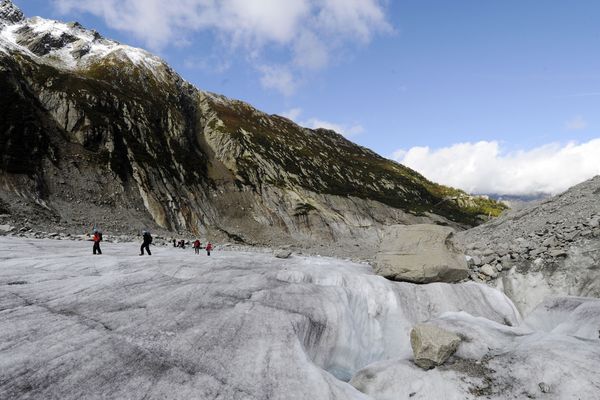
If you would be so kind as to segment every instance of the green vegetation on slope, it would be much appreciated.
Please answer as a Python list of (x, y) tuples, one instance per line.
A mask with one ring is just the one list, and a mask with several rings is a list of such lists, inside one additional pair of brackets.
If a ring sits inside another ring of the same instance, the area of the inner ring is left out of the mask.
[[(109, 57), (89, 65), (87, 69), (73, 73), (59, 70), (51, 66), (35, 62), (23, 56), (15, 56), (18, 66), (10, 67), (20, 71), (33, 90), (43, 94), (59, 115), (57, 121), (76, 116), (77, 120), (68, 130), (66, 126), (58, 131), (74, 145), (79, 145), (109, 167), (125, 182), (132, 174), (132, 161), (145, 168), (161, 171), (160, 177), (179, 180), (186, 185), (208, 182), (207, 171), (208, 156), (198, 145), (197, 138), (206, 128), (203, 124), (229, 138), (240, 151), (235, 157), (238, 185), (246, 185), (258, 190), (265, 184), (286, 188), (300, 187), (319, 193), (370, 199), (419, 215), (430, 212), (467, 225), (481, 223), (480, 215), (497, 216), (505, 207), (500, 203), (480, 198), (474, 198), (461, 191), (433, 183), (414, 171), (351, 142), (334, 132), (322, 129), (312, 130), (300, 127), (286, 118), (264, 114), (243, 102), (209, 96), (209, 105), (222, 123), (212, 120), (204, 121), (196, 93), (167, 67), (154, 72), (117, 57)], [(298, 207), (295, 212), (299, 216), (313, 212), (310, 203)]]
[[(224, 125), (221, 130), (239, 142), (250, 157), (242, 157), (237, 161), (240, 173), (248, 183), (253, 181), (250, 171), (258, 171), (263, 182), (284, 187), (296, 185), (315, 192), (377, 200), (385, 204), (419, 214), (430, 212), (442, 215), (457, 222), (472, 225), (481, 223), (481, 216), (497, 216), (506, 208), (501, 202), (470, 196), (462, 191), (433, 183), (411, 169), (376, 154), (347, 140), (334, 132), (322, 129), (313, 130), (302, 128), (287, 119), (277, 116), (269, 116), (242, 102), (214, 100), (211, 105)], [(260, 163), (261, 159), (270, 161), (274, 166), (268, 169)]]

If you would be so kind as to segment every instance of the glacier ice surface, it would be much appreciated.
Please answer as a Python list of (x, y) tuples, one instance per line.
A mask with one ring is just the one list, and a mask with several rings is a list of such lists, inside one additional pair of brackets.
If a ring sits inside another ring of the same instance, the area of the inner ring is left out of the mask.
[[(512, 302), (498, 290), (477, 283), (419, 285), (389, 281), (374, 274), (369, 266), (331, 258), (294, 256), (283, 260), (266, 253), (216, 251), (209, 257), (170, 247), (157, 247), (151, 256), (138, 257), (138, 243), (103, 243), (103, 256), (91, 256), (91, 243), (0, 238), (0, 398), (150, 398), (295, 399), (373, 399), (402, 398), (402, 392), (415, 398), (468, 398), (479, 391), (503, 399), (519, 393), (534, 394), (542, 379), (551, 387), (547, 396), (578, 395), (583, 398), (600, 385), (598, 377), (592, 373), (599, 360), (599, 340), (592, 338), (594, 322), (579, 330), (572, 328), (597, 309), (585, 299), (561, 301), (557, 307), (568, 308), (564, 317), (555, 307), (542, 307), (523, 322)], [(413, 365), (408, 333), (413, 325), (426, 320), (458, 333), (464, 339), (449, 365), (426, 372)], [(506, 389), (511, 381), (517, 389)]]

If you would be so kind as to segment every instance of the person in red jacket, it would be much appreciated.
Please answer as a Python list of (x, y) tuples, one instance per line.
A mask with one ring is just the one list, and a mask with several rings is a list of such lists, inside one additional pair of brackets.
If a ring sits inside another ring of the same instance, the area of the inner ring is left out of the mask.
[(212, 244), (210, 243), (211, 242), (207, 243), (206, 247), (207, 255), (210, 256), (210, 253), (213, 248)]
[(201, 246), (201, 242), (197, 239), (196, 239), (193, 244), (193, 249), (194, 247), (195, 254), (199, 254), (200, 246)]
[(93, 247), (93, 254), (95, 255), (97, 254), (101, 256), (102, 252), (100, 248), (100, 243), (102, 240), (102, 234), (96, 229), (94, 229), (93, 234), (94, 232), (93, 239), (94, 244)]

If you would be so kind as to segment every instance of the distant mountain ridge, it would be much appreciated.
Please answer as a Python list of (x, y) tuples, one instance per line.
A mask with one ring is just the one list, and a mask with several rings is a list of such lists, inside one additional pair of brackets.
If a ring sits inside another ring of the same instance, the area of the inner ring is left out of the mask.
[(414, 171), (355, 144), (331, 130), (302, 128), (284, 117), (262, 113), (246, 103), (196, 89), (172, 70), (165, 62), (147, 52), (108, 40), (76, 23), (64, 23), (35, 17), (26, 19), (11, 1), (0, 2), (0, 107), (4, 112), (0, 124), (0, 188), (0, 207), (15, 218), (28, 218), (30, 222), (84, 227), (94, 220), (116, 231), (133, 231), (143, 226), (222, 237), (250, 243), (268, 243), (293, 240), (319, 243), (344, 240), (375, 241), (378, 226), (393, 223), (433, 222), (461, 226), (478, 225), (481, 215), (498, 215), (504, 207), (496, 202), (474, 197), (454, 189), (432, 183)]

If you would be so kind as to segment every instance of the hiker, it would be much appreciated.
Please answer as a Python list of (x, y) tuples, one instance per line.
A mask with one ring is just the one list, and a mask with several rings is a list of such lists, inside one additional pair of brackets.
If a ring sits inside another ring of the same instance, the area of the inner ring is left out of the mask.
[(178, 247), (183, 248), (181, 249), (185, 249), (185, 239), (184, 241), (183, 239), (179, 241)]
[(93, 255), (97, 255), (95, 254), (101, 255), (102, 253), (101, 249), (100, 248), (100, 243), (102, 240), (102, 234), (98, 229), (94, 228), (93, 232), (94, 234), (92, 239), (94, 243), (93, 248)]
[(201, 242), (197, 239), (196, 239), (193, 244), (193, 249), (194, 247), (195, 254), (199, 254), (200, 246), (201, 246)]
[(152, 237), (150, 233), (150, 232), (144, 230), (142, 234), (143, 234), (143, 242), (140, 248), (140, 256), (144, 255), (144, 248), (147, 252), (149, 256), (151, 253), (149, 246), (152, 242)]
[(213, 248), (212, 244), (209, 241), (206, 246), (207, 256), (210, 256), (210, 253)]
[(176, 239), (173, 239), (173, 246), (174, 248), (177, 247), (176, 243)]

